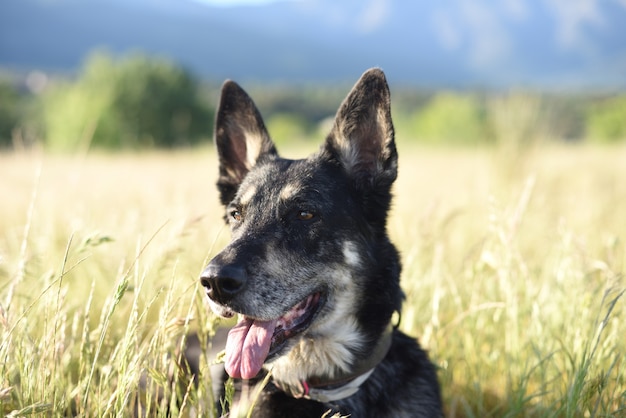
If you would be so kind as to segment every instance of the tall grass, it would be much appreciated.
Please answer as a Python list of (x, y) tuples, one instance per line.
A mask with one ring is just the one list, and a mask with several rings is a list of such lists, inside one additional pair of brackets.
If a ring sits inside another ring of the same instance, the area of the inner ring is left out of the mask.
[[(392, 231), (404, 231), (396, 240), (405, 251), (403, 281), (409, 300), (404, 314), (406, 330), (417, 331), (439, 365), (449, 416), (528, 416), (573, 417), (586, 416), (626, 416), (626, 391), (624, 353), (626, 346), (623, 302), (626, 223), (626, 186), (621, 180), (626, 173), (625, 149), (547, 148), (536, 149), (516, 175), (501, 174), (501, 154), (473, 153), (430, 155), (426, 165), (418, 160), (401, 176)], [(418, 181), (426, 176), (437, 181)]]
[[(509, 158), (490, 149), (468, 150), (416, 149), (400, 144), (400, 176), (395, 189), (396, 199), (388, 228), (402, 254), (404, 267), (402, 281), (407, 296), (401, 327), (419, 338), (438, 366), (447, 416), (605, 417), (626, 415), (626, 325), (624, 321), (624, 281), (626, 222), (626, 148), (535, 147), (513, 171), (501, 158)], [(215, 189), (216, 156), (202, 149), (168, 154), (61, 156), (33, 153), (0, 155), (0, 413), (10, 416), (46, 415), (113, 416), (213, 416), (208, 354), (201, 359), (202, 377), (193, 381), (186, 372), (179, 351), (189, 331), (198, 331), (205, 346), (218, 323), (208, 310), (197, 278), (205, 263), (228, 239)]]

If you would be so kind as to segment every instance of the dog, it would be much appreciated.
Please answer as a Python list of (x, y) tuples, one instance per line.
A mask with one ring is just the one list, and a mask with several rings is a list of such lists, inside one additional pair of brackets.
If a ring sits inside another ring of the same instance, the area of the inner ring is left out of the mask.
[(402, 333), (392, 321), (400, 311), (404, 297), (399, 280), (401, 268), (398, 252), (387, 235), (386, 222), (392, 196), (391, 189), (397, 175), (398, 158), (390, 109), (390, 91), (383, 71), (373, 68), (364, 73), (340, 106), (330, 133), (318, 152), (302, 160), (281, 159), (254, 102), (238, 84), (229, 80), (223, 84), (215, 124), (215, 139), (219, 161), (218, 191), (233, 240), (211, 260), (200, 276), (212, 311), (224, 318), (239, 317), (238, 322), (227, 334), (224, 371), (236, 382), (239, 392), (230, 408), (230, 417), (251, 412), (254, 417), (318, 417), (336, 415), (355, 417), (440, 417), (442, 410), (436, 369), (416, 340)]

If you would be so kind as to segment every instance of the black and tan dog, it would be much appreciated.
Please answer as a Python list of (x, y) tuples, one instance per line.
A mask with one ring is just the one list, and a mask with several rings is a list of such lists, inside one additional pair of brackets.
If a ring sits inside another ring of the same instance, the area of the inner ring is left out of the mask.
[[(355, 417), (436, 417), (441, 415), (440, 395), (435, 369), (416, 340), (395, 329), (392, 322), (393, 312), (400, 311), (403, 297), (399, 282), (400, 266), (398, 253), (387, 236), (386, 221), (391, 199), (391, 187), (397, 175), (397, 154), (390, 111), (390, 96), (384, 73), (374, 68), (362, 76), (340, 107), (332, 129), (320, 151), (306, 159), (292, 160), (280, 158), (253, 101), (235, 82), (227, 81), (223, 86), (217, 115), (215, 136), (219, 157), (219, 192), (232, 233), (232, 241), (206, 266), (201, 278), (213, 310), (223, 318), (238, 315), (239, 321), (229, 333), (226, 344), (226, 373), (241, 382), (243, 389), (259, 383), (267, 373), (271, 375), (260, 396), (255, 400), (253, 417), (320, 417), (328, 412)], [(240, 396), (231, 410), (231, 417), (248, 410), (250, 399)]]

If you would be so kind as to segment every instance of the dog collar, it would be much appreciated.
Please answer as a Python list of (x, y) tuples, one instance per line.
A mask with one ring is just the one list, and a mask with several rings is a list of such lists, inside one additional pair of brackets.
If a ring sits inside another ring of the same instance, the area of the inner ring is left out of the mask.
[(324, 403), (331, 402), (347, 398), (353, 395), (359, 390), (361, 385), (368, 379), (375, 369), (374, 367), (367, 372), (352, 379), (346, 383), (338, 385), (330, 385), (322, 387), (313, 387), (305, 381), (296, 386), (287, 386), (274, 382), (282, 391), (297, 399), (304, 398)]
[(314, 377), (297, 385), (288, 385), (275, 381), (273, 383), (277, 388), (295, 398), (300, 398), (309, 399), (324, 403), (331, 402), (347, 398), (353, 395), (359, 390), (361, 385), (369, 378), (374, 371), (376, 367), (384, 358), (387, 354), (391, 346), (393, 327), (390, 325), (378, 342), (371, 356), (357, 363), (353, 371), (348, 374), (343, 374), (332, 378), (326, 378)]

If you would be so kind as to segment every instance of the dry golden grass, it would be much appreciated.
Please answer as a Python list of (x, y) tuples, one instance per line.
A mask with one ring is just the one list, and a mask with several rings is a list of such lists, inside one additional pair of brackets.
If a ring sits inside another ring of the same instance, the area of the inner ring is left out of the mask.
[[(521, 151), (514, 157), (497, 149), (423, 149), (400, 144), (400, 173), (388, 229), (404, 260), (403, 283), (407, 296), (401, 327), (420, 338), (439, 367), (447, 416), (544, 416), (565, 417), (626, 415), (626, 330), (623, 292), (626, 255), (626, 149), (550, 146)], [(176, 350), (180, 338), (191, 329), (209, 332), (216, 324), (204, 303), (197, 277), (206, 262), (228, 239), (214, 185), (217, 171), (215, 154), (208, 148), (168, 153), (68, 156), (34, 153), (0, 154), (0, 413), (18, 416), (34, 412), (55, 415), (80, 414), (88, 416), (127, 415), (141, 402), (149, 416), (188, 415), (192, 409), (211, 416), (206, 399), (210, 387), (205, 378), (197, 388), (177, 376)]]

